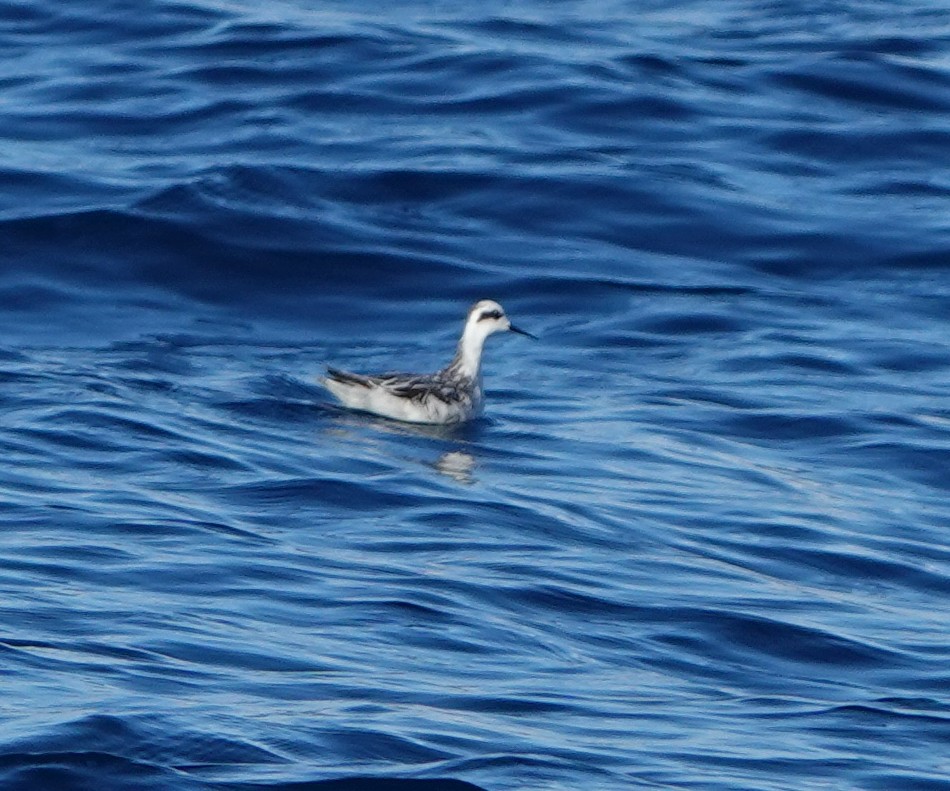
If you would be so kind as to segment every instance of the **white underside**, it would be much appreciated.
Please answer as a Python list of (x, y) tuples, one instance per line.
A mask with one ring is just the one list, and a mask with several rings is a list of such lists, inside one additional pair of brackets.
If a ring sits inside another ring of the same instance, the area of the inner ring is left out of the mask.
[(467, 421), (478, 415), (481, 405), (480, 393), (472, 400), (467, 399), (463, 402), (447, 403), (433, 396), (422, 399), (410, 399), (392, 394), (384, 388), (377, 386), (366, 387), (361, 385), (344, 383), (325, 377), (321, 382), (329, 390), (346, 406), (404, 422), (434, 424), (449, 424)]

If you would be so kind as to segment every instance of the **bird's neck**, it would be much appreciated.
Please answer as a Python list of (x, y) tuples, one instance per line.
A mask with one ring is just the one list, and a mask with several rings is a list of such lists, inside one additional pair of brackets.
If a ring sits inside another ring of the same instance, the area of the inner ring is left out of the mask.
[(455, 356), (447, 368), (458, 376), (478, 380), (481, 374), (481, 360), (485, 336), (479, 333), (465, 331), (458, 344)]

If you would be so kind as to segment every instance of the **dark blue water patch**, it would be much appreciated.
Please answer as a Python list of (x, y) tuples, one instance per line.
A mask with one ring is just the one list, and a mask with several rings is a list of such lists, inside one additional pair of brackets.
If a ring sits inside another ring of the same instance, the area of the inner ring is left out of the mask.
[(822, 722), (835, 721), (844, 726), (840, 732), (830, 724), (826, 726), (842, 737), (858, 737), (860, 732), (888, 727), (888, 722), (907, 721), (920, 732), (918, 737), (939, 742), (947, 738), (950, 721), (944, 712), (933, 710), (929, 712), (909, 710), (901, 705), (893, 706), (884, 701), (873, 701), (872, 703), (861, 705), (841, 705), (825, 711), (815, 713)]
[(940, 71), (895, 62), (873, 54), (851, 54), (797, 67), (796, 71), (783, 74), (776, 82), (823, 98), (834, 100), (836, 106), (851, 102), (911, 112), (940, 112), (950, 106), (950, 80)]
[(198, 58), (209, 63), (237, 63), (262, 69), (272, 73), (275, 67), (279, 72), (289, 64), (308, 69), (306, 73), (284, 75), (297, 78), (289, 84), (302, 86), (320, 76), (338, 80), (342, 75), (367, 73), (356, 64), (374, 64), (373, 70), (383, 70), (394, 62), (424, 54), (428, 55), (448, 39), (433, 32), (407, 26), (374, 23), (366, 19), (362, 24), (349, 24), (342, 15), (337, 21), (315, 28), (300, 27), (283, 21), (257, 22), (234, 20), (210, 28), (206, 35), (182, 41), (181, 46), (190, 59)]
[(116, 187), (103, 184), (92, 178), (86, 178), (76, 175), (22, 168), (2, 168), (0, 176), (5, 186), (4, 194), (0, 200), (0, 216), (27, 216), (39, 213), (54, 213), (58, 210), (68, 209), (80, 204), (96, 203), (100, 201), (109, 202), (116, 199)]
[(839, 163), (843, 160), (849, 160), (856, 164), (877, 159), (897, 164), (913, 161), (927, 161), (941, 149), (945, 150), (950, 140), (950, 134), (945, 130), (870, 130), (838, 129), (816, 130), (812, 128), (802, 127), (777, 134), (762, 142), (786, 154), (798, 154), (812, 161)]
[[(278, 755), (253, 745), (199, 733), (170, 733), (157, 721), (140, 720), (134, 724), (130, 720), (111, 716), (94, 716), (60, 727), (59, 737), (51, 735), (42, 739), (24, 740), (10, 746), (0, 760), (0, 767), (6, 788), (43, 788), (49, 781), (64, 789), (89, 789), (106, 785), (114, 789), (151, 788), (200, 789), (234, 788), (287, 790), (304, 788), (358, 791), (460, 791), (479, 787), (462, 781), (449, 779), (415, 779), (371, 776), (299, 781), (262, 782), (232, 781), (221, 783), (203, 776), (216, 767), (256, 767), (287, 762)], [(82, 749), (87, 744), (96, 748)]]
[(47, 753), (38, 757), (35, 753), (9, 754), (0, 757), (1, 776), (5, 787), (19, 791), (26, 791), (39, 788), (59, 788), (69, 791), (87, 791), (107, 785), (114, 789), (141, 789), (179, 787), (180, 780), (174, 771), (100, 752), (67, 751), (58, 753)]
[(923, 569), (898, 557), (864, 556), (852, 552), (815, 547), (790, 547), (773, 545), (754, 550), (743, 550), (743, 554), (758, 554), (764, 562), (780, 564), (790, 563), (802, 569), (803, 578), (807, 576), (819, 580), (824, 584), (838, 584), (844, 587), (852, 587), (857, 584), (878, 590), (906, 588), (924, 595), (944, 595), (950, 587), (950, 579), (944, 574)]
[[(344, 480), (333, 481), (325, 479), (299, 479), (262, 483), (240, 487), (229, 494), (250, 506), (262, 506), (269, 503), (289, 505), (295, 503), (299, 505), (309, 503), (316, 507), (322, 507), (334, 503), (341, 507), (366, 508), (367, 499), (360, 495), (360, 490), (364, 490), (368, 496), (371, 490), (360, 484)], [(422, 500), (417, 496), (407, 493), (399, 493), (392, 491), (387, 495), (375, 491), (371, 501), (373, 509), (384, 510), (396, 507), (409, 507), (422, 504)]]
[(821, 352), (787, 354), (759, 353), (750, 356), (734, 355), (725, 368), (739, 372), (764, 372), (780, 370), (798, 369), (805, 374), (819, 374), (847, 376), (855, 376), (860, 374), (860, 367)]
[(157, 719), (148, 717), (130, 718), (108, 715), (92, 715), (64, 724), (40, 738), (24, 739), (17, 742), (22, 750), (28, 745), (34, 750), (53, 754), (70, 749), (85, 748), (94, 745), (106, 756), (116, 757), (120, 755), (125, 759), (169, 766), (187, 763), (201, 763), (217, 761), (235, 764), (281, 762), (278, 756), (257, 746), (237, 742), (225, 738), (187, 732), (169, 733)]
[(51, 311), (69, 302), (70, 296), (67, 290), (42, 284), (28, 282), (4, 286), (0, 292), (7, 312), (20, 312), (29, 313), (41, 311)]
[(891, 772), (866, 772), (864, 778), (868, 788), (882, 790), (897, 787), (910, 789), (914, 791), (943, 791), (946, 787), (946, 782), (943, 772), (938, 769), (932, 772), (923, 771), (919, 772), (910, 771), (902, 772), (895, 771)]
[(875, 367), (888, 371), (903, 372), (911, 374), (929, 371), (941, 371), (950, 367), (950, 356), (946, 349), (936, 344), (927, 344), (926, 346), (920, 345), (912, 350), (903, 345), (899, 349), (892, 346), (882, 345), (873, 351), (873, 363)]
[(155, 655), (174, 660), (178, 662), (199, 664), (204, 668), (216, 666), (230, 670), (241, 670), (265, 673), (316, 673), (329, 670), (334, 668), (307, 661), (300, 661), (290, 657), (281, 657), (273, 654), (263, 655), (247, 651), (232, 650), (202, 643), (198, 644), (176, 644), (156, 643), (148, 646), (148, 651)]
[(693, 645), (690, 651), (709, 657), (718, 656), (727, 662), (739, 662), (748, 666), (761, 668), (761, 663), (791, 666), (813, 664), (825, 666), (827, 673), (834, 673), (833, 667), (844, 669), (856, 667), (880, 668), (902, 663), (900, 655), (868, 644), (846, 639), (822, 630), (769, 619), (721, 612), (682, 613), (675, 621), (691, 621), (696, 628), (688, 630), (692, 637), (670, 635), (652, 638), (678, 642), (684, 640)]
[(938, 446), (929, 445), (921, 446), (911, 442), (868, 442), (853, 448), (854, 452), (867, 462), (869, 466), (880, 465), (888, 465), (891, 469), (900, 470), (902, 476), (938, 489), (947, 490), (950, 486), (950, 449), (944, 441)]
[[(944, 268), (950, 260), (950, 248), (943, 246), (937, 248), (917, 251), (911, 250), (893, 257), (882, 263), (885, 267), (897, 272), (906, 270), (913, 271), (917, 270), (940, 269)], [(946, 307), (941, 299), (941, 316), (946, 316)], [(938, 192), (941, 197), (945, 197), (948, 191), (941, 188)], [(903, 190), (911, 193), (915, 190)]]
[(321, 415), (333, 414), (333, 406), (321, 403), (315, 403), (325, 398), (324, 391), (309, 387), (310, 397), (305, 401), (292, 401), (282, 398), (273, 398), (261, 397), (235, 402), (222, 402), (216, 406), (239, 417), (260, 421), (266, 421), (284, 427), (291, 421), (304, 426), (312, 425), (313, 421)]
[(833, 438), (845, 438), (857, 435), (861, 430), (860, 426), (849, 416), (798, 414), (787, 412), (783, 414), (767, 413), (745, 414), (733, 417), (730, 422), (730, 433), (752, 439), (782, 441), (804, 440), (809, 441)]
[(641, 322), (640, 326), (643, 330), (653, 333), (681, 336), (687, 334), (703, 333), (724, 334), (730, 334), (740, 332), (748, 328), (741, 320), (723, 315), (690, 313), (667, 317), (652, 317)]
[(273, 784), (261, 783), (249, 783), (228, 784), (228, 788), (251, 791), (485, 791), (481, 787), (464, 781), (446, 778), (416, 779), (376, 777), (354, 777), (331, 780)]

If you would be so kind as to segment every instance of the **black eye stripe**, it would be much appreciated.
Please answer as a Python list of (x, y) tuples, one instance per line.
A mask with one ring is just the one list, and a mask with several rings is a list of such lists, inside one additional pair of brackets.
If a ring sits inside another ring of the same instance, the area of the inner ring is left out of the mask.
[(489, 319), (497, 319), (501, 318), (503, 314), (497, 310), (493, 310), (484, 312), (479, 316), (478, 321)]

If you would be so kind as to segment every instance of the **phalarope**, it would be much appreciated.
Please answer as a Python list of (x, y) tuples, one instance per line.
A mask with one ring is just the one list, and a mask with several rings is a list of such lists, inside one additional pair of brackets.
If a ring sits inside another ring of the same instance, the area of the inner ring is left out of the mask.
[(489, 335), (499, 331), (510, 331), (536, 339), (534, 335), (512, 325), (500, 304), (490, 300), (481, 300), (469, 310), (455, 356), (447, 366), (437, 373), (424, 375), (395, 373), (375, 375), (361, 375), (328, 367), (327, 376), (320, 381), (340, 401), (348, 407), (411, 423), (452, 424), (469, 420), (480, 412), (483, 401), (481, 359), (484, 342)]

